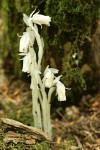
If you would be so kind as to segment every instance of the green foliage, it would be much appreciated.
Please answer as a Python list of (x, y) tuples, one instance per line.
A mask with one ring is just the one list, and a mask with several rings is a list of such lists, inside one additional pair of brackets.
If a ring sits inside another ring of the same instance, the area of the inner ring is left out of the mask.
[[(75, 88), (76, 90), (78, 86), (79, 87), (85, 90), (86, 90), (86, 84), (84, 79), (81, 73), (81, 68), (79, 66), (82, 58), (81, 58), (82, 56), (81, 51), (78, 46), (78, 44), (81, 44), (78, 41), (79, 36), (77, 36), (76, 39), (72, 45), (71, 45), (69, 53), (67, 50), (67, 55), (64, 55), (63, 59), (62, 68), (63, 80), (66, 86), (72, 86), (72, 88), (74, 84)], [(72, 56), (77, 55), (74, 57)]]
[[(66, 66), (66, 70), (67, 71), (63, 72), (63, 77), (64, 75), (63, 79), (67, 87), (69, 84), (69, 87), (72, 83), (73, 85), (73, 81), (75, 85), (75, 82), (77, 86), (81, 86), (85, 91), (86, 89), (86, 85), (85, 81), (80, 73), (80, 69), (78, 68), (67, 68)], [(76, 88), (76, 87), (75, 86), (75, 88)]]

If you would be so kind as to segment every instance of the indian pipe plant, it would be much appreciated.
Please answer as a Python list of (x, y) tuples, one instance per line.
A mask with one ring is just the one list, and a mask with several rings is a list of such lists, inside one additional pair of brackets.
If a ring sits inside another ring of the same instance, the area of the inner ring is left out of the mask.
[[(66, 93), (65, 95), (66, 89), (63, 83), (60, 81), (61, 75), (60, 76), (56, 76), (56, 74), (58, 74), (59, 69), (50, 68), (48, 65), (44, 71), (44, 73), (41, 72), (41, 63), (43, 55), (44, 42), (38, 31), (38, 25), (40, 25), (42, 29), (42, 25), (45, 25), (50, 26), (51, 18), (51, 17), (39, 14), (39, 12), (35, 13), (35, 9), (30, 15), (31, 16), (27, 16), (26, 14), (23, 14), (23, 20), (27, 26), (26, 29), (26, 30), (21, 37), (20, 41), (20, 45), (19, 50), (21, 57), (22, 55), (23, 65), (22, 70), (23, 72), (27, 72), (31, 77), (31, 82), (30, 87), (32, 91), (32, 111), (34, 122), (34, 127), (38, 128), (42, 130), (46, 133), (47, 133), (50, 139), (52, 139), (52, 128), (50, 115), (51, 99), (53, 92), (55, 91), (56, 95), (58, 95), (58, 100), (61, 101), (66, 101)], [(38, 52), (35, 51), (35, 48), (34, 43), (37, 42)], [(48, 92), (45, 91), (47, 91), (46, 89), (48, 88)]]

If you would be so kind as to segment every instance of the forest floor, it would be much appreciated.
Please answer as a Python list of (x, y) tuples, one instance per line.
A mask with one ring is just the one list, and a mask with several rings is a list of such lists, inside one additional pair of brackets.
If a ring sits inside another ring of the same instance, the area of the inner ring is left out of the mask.
[[(5, 136), (5, 130), (3, 126), (0, 127), (0, 150), (53, 150), (100, 150), (100, 92), (99, 92), (93, 96), (90, 94), (83, 96), (78, 106), (66, 106), (65, 110), (62, 111), (62, 108), (57, 108), (54, 113), (54, 111), (52, 111), (52, 115), (53, 135), (53, 140), (52, 142), (48, 141), (35, 142), (35, 144), (27, 143), (19, 141), (20, 142), (14, 142), (13, 140), (8, 142), (4, 140)], [(22, 123), (29, 126), (33, 126), (32, 111), (32, 104), (31, 91), (29, 87), (29, 84), (24, 83), (24, 82), (13, 77), (5, 78), (0, 76), (0, 118), (4, 117), (8, 118), (13, 119)], [(6, 132), (8, 132), (7, 129)]]

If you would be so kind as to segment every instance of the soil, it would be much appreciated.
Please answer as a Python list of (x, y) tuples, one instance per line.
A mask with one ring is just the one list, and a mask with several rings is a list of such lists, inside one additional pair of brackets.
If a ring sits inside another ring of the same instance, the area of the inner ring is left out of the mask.
[[(65, 110), (62, 109), (64, 108), (57, 108), (56, 111), (51, 114), (53, 129), (53, 138), (52, 142), (43, 140), (45, 141), (38, 142), (33, 145), (20, 142), (16, 143), (12, 141), (7, 143), (3, 141), (5, 132), (3, 128), (4, 127), (0, 127), (0, 149), (3, 150), (15, 149), (24, 150), (30, 149), (29, 150), (60, 150), (100, 150), (100, 91), (94, 95), (94, 96), (90, 94), (84, 95), (86, 96), (83, 95), (81, 100), (78, 106), (66, 106)], [(22, 123), (29, 126), (33, 126), (33, 119), (31, 111), (32, 111), (32, 102), (30, 86), (29, 84), (22, 81), (13, 77), (12, 76), (8, 77), (3, 74), (2, 73), (2, 77), (0, 74), (0, 118), (4, 117), (8, 118), (13, 119)]]

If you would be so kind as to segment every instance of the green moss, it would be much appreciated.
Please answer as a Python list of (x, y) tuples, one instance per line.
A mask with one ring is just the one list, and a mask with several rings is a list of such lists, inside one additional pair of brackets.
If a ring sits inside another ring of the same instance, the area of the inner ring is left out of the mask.
[[(63, 77), (62, 79), (66, 86), (69, 86), (73, 88), (71, 94), (73, 93), (73, 89), (78, 92), (78, 90), (81, 94), (80, 90), (85, 89), (86, 89), (86, 85), (82, 75), (80, 71), (81, 69), (83, 59), (85, 60), (86, 59), (83, 54), (83, 57), (85, 58), (80, 59), (80, 54), (83, 50), (83, 53), (86, 53), (86, 51), (84, 51), (84, 47), (88, 48), (89, 49), (90, 44), (86, 37), (91, 37), (91, 33), (92, 33), (94, 29), (94, 25), (96, 24), (95, 20), (99, 18), (99, 9), (98, 4), (100, 7), (100, 2), (97, 1), (99, 0), (94, 1), (84, 0), (60, 0), (62, 1), (56, 0), (47, 0), (46, 2), (45, 9), (45, 13), (50, 15), (52, 19), (52, 25), (50, 28), (51, 33), (53, 33), (52, 36), (48, 36), (50, 37), (49, 43), (50, 45), (58, 47), (57, 55), (58, 54), (59, 55), (58, 59), (60, 60), (61, 55), (62, 56), (61, 63), (60, 61), (61, 67), (61, 71), (63, 75)], [(64, 45), (69, 42), (71, 43), (71, 47), (70, 50), (65, 52)], [(73, 53), (77, 53), (77, 60), (72, 58)], [(78, 61), (78, 65), (77, 66), (76, 61)], [(86, 47), (86, 46), (88, 42), (88, 47)]]
[(5, 149), (10, 150), (8, 149), (13, 150), (27, 150), (25, 149), (30, 150), (49, 150), (53, 149), (58, 150), (69, 150), (72, 148), (70, 147), (76, 144), (72, 141), (63, 142), (59, 144), (58, 144), (51, 142), (50, 143), (46, 141), (41, 142), (34, 145), (27, 145), (23, 143), (19, 143), (15, 144), (13, 142), (5, 143), (3, 141), (4, 134), (0, 139), (0, 148), (3, 149), (1, 148)]
[(47, 0), (46, 3), (46, 10), (45, 8), (46, 13), (47, 13), (52, 17), (52, 21), (54, 25), (59, 26), (57, 27), (61, 28), (65, 27), (66, 29), (66, 26), (70, 28), (73, 25), (79, 28), (80, 27), (78, 26), (83, 27), (87, 21), (88, 22), (90, 23), (92, 15), (94, 8), (94, 4), (93, 6), (91, 2), (90, 2), (79, 0), (60, 0), (62, 1), (56, 0), (57, 1), (51, 0)]
[(50, 143), (48, 143), (44, 141), (44, 142), (39, 143), (34, 146), (34, 149), (37, 150), (50, 150)]

